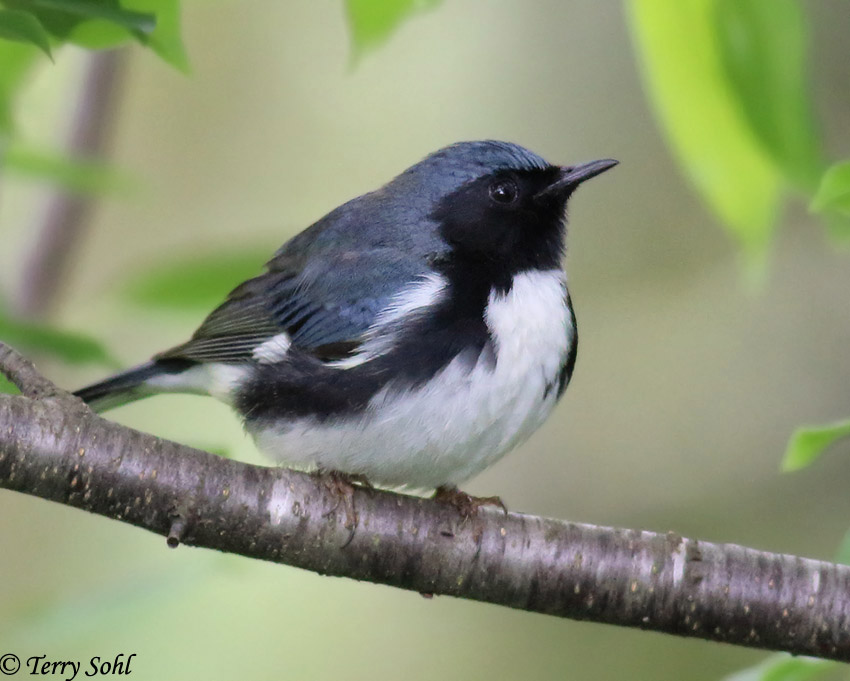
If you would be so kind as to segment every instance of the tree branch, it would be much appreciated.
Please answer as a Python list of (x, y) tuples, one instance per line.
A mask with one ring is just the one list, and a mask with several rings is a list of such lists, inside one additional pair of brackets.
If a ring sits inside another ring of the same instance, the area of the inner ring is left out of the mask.
[(346, 527), (346, 514), (330, 490), (313, 476), (280, 468), (258, 467), (219, 457), (105, 421), (69, 394), (48, 389), (26, 361), (0, 343), (0, 368), (25, 394), (0, 397), (0, 486), (96, 513), (165, 535), (170, 546), (185, 543), (300, 567), (326, 575), (344, 576), (426, 593), (443, 594), (564, 617), (622, 625), (755, 647), (850, 661), (850, 567), (813, 560), (635, 530), (612, 529), (487, 509), (464, 523), (453, 509), (434, 501), (383, 491), (356, 490), (353, 498), (360, 522), (353, 533)]
[(39, 374), (32, 362), (21, 355), (9, 346), (0, 341), (0, 372), (20, 390), (23, 395), (32, 398), (59, 396), (73, 398), (69, 394), (62, 391), (50, 381)]

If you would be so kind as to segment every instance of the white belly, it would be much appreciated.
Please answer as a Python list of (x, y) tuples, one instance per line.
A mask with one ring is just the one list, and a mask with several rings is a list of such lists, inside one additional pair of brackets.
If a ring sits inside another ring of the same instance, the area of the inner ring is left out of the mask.
[(575, 337), (574, 321), (565, 303), (566, 287), (564, 274), (560, 270), (517, 274), (510, 292), (504, 296), (491, 293), (485, 317), (495, 345), (495, 358), (485, 351), (474, 366), (461, 355), (421, 387), (401, 391), (389, 386), (373, 397), (366, 412), (355, 417), (319, 422), (311, 418), (296, 419), (285, 425), (252, 431), (259, 448), (284, 463), (361, 474), (377, 484), (429, 489), (444, 484), (458, 484), (483, 470), (530, 436), (539, 427), (551, 411), (558, 397), (557, 377)]

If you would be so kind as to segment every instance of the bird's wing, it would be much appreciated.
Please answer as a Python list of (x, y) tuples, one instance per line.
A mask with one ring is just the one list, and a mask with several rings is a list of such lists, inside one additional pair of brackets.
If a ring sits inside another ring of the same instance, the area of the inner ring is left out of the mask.
[(431, 270), (425, 262), (395, 248), (385, 247), (329, 251), (325, 249), (318, 257), (284, 248), (269, 262), (265, 273), (242, 284), (231, 292), (225, 302), (211, 313), (189, 341), (157, 356), (157, 359), (183, 358), (201, 362), (240, 362), (261, 359), (263, 350), (256, 350), (268, 342), (266, 348), (273, 356), (277, 342), (284, 353), (290, 344), (325, 361), (344, 358), (356, 351), (379, 312), (384, 309), (396, 293)]

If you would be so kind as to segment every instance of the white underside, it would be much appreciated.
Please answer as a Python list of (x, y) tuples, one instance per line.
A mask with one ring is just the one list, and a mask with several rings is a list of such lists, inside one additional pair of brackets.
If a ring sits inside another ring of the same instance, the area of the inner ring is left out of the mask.
[[(574, 338), (574, 322), (565, 303), (566, 285), (562, 270), (525, 272), (515, 277), (512, 289), (506, 296), (491, 294), (486, 311), (486, 321), (495, 342), (495, 359), (485, 351), (475, 365), (461, 355), (425, 385), (413, 390), (399, 390), (390, 385), (372, 399), (366, 412), (360, 416), (320, 422), (310, 417), (250, 431), (260, 449), (282, 463), (308, 468), (319, 467), (364, 475), (377, 484), (427, 489), (446, 484), (458, 484), (480, 472), (529, 437), (545, 420), (557, 400), (557, 378)], [(218, 376), (211, 372), (220, 397), (238, 376)]]

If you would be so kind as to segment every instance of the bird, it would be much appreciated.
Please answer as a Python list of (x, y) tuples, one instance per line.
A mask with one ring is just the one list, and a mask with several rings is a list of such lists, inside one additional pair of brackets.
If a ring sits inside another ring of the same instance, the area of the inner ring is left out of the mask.
[(156, 355), (150, 361), (74, 393), (98, 412), (155, 394), (173, 392), (207, 394), (232, 406), (260, 450), (282, 465), (328, 473), (338, 481), (416, 490), (436, 490), (435, 496), (463, 508), (496, 498), (473, 498), (457, 488), (527, 439), (543, 423), (567, 387), (576, 362), (578, 335), (564, 267), (567, 202), (580, 184), (618, 165), (612, 158), (558, 167), (516, 143), (487, 140), (454, 143), (427, 156), (380, 188), (346, 202), (285, 243), (266, 264), (263, 274), (239, 284), (184, 343)]

